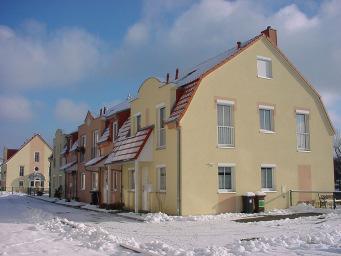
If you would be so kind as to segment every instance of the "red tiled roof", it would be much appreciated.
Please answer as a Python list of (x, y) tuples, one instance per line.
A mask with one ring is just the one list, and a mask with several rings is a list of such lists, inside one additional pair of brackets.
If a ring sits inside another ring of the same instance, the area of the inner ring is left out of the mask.
[[(118, 138), (114, 146), (113, 152), (109, 156), (105, 163), (105, 164), (109, 164), (115, 162), (129, 161), (137, 159), (153, 129), (153, 127), (148, 127), (144, 128), (139, 131), (133, 136), (129, 137), (130, 121), (129, 118), (123, 125), (120, 130)], [(127, 129), (128, 126), (128, 131)]]
[(4, 160), (7, 160), (12, 157), (12, 156), (18, 152), (18, 149), (7, 149), (7, 159)]

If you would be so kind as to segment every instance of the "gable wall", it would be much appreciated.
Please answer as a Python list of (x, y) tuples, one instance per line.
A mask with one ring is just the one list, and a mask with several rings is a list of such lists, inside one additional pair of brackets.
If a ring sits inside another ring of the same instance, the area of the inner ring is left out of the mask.
[[(260, 190), (261, 183), (260, 172), (260, 164), (276, 164), (275, 178), (276, 193), (267, 193), (266, 208), (288, 207), (288, 201), (287, 190), (292, 189), (299, 189), (298, 179), (300, 165), (309, 166), (311, 170), (311, 189), (320, 190), (333, 190), (332, 138), (328, 123), (316, 97), (304, 83), (271, 48), (265, 39), (261, 39), (242, 53), (203, 79), (186, 113), (181, 121), (182, 139), (182, 202), (183, 214), (215, 213), (229, 211), (241, 211), (241, 196), (244, 192)], [(235, 149), (225, 149), (217, 148), (217, 122), (216, 97), (235, 101)], [(295, 108), (309, 109), (310, 117), (311, 153), (296, 152), (296, 129)], [(236, 193), (222, 194), (218, 193), (217, 163), (234, 163), (236, 175)], [(260, 132), (258, 104), (269, 104), (275, 106), (275, 134), (265, 134)], [(273, 79), (257, 78), (256, 55), (272, 58)]]

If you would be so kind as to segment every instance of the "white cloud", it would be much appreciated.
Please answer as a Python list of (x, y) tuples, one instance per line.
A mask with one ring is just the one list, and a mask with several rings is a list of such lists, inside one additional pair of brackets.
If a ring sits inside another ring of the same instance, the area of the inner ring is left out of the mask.
[(71, 123), (75, 125), (79, 125), (83, 120), (89, 108), (87, 104), (83, 102), (75, 102), (69, 99), (60, 99), (59, 101), (58, 99), (55, 109), (55, 115), (58, 120), (59, 121), (63, 123)]
[(8, 121), (21, 122), (25, 122), (30, 121), (33, 117), (34, 116), (31, 102), (25, 98), (21, 96), (1, 96), (0, 94), (0, 117), (3, 123), (4, 122)]
[(39, 88), (51, 86), (65, 86), (81, 80), (96, 72), (96, 68), (101, 60), (100, 41), (95, 37), (82, 29), (76, 28), (66, 28), (47, 33), (43, 24), (33, 21), (29, 21), (24, 24), (23, 32), (18, 32), (7, 26), (0, 26), (0, 88), (7, 90), (13, 90), (35, 88)]

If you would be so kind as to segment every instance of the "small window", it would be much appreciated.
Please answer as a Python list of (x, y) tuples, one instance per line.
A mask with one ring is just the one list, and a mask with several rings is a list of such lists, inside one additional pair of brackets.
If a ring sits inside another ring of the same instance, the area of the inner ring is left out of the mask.
[(270, 58), (262, 57), (257, 57), (257, 71), (258, 77), (263, 78), (272, 78), (272, 62)]
[(114, 142), (117, 138), (118, 134), (118, 122), (114, 122), (113, 125), (113, 140)]
[(233, 176), (234, 176), (233, 171), (234, 168), (230, 166), (218, 166), (218, 191), (221, 192), (227, 192), (234, 191)]
[(35, 162), (39, 162), (40, 161), (40, 157), (39, 152), (35, 152), (34, 157)]
[(234, 130), (233, 109), (233, 102), (232, 104), (228, 103), (219, 103), (218, 101), (217, 108), (217, 124), (218, 142), (218, 146), (223, 147), (234, 147)]
[(133, 169), (129, 170), (129, 188), (130, 190), (134, 190), (135, 188), (135, 171), (136, 170)]
[(309, 112), (303, 111), (297, 111), (296, 114), (296, 125), (297, 145), (297, 149), (303, 151), (309, 151), (310, 149), (310, 141), (309, 122)]
[(262, 190), (267, 191), (269, 191), (274, 190), (273, 173), (274, 167), (261, 167), (261, 186)]
[(81, 175), (80, 186), (81, 190), (85, 190), (85, 183), (86, 177), (85, 173), (81, 173)]
[(165, 120), (166, 108), (164, 107), (159, 107), (157, 113), (158, 111), (157, 120), (157, 146), (160, 148), (165, 147), (166, 143), (166, 137)]
[(165, 192), (166, 190), (166, 167), (159, 167), (158, 170), (158, 181), (159, 191), (161, 192)]
[(137, 114), (139, 115), (136, 115), (136, 132), (140, 131), (141, 129), (141, 114)]
[(265, 107), (261, 106), (259, 107), (260, 123), (260, 130), (262, 131), (269, 132), (273, 132), (274, 130), (274, 109), (270, 107)]
[(98, 173), (96, 172), (92, 172), (92, 190), (97, 191), (98, 189)]
[(112, 171), (112, 189), (113, 191), (117, 191), (118, 189), (118, 185), (119, 173), (116, 171)]
[(24, 175), (24, 166), (20, 166), (19, 175), (19, 176), (23, 177)]
[(24, 182), (23, 181), (19, 181), (19, 187), (23, 188), (22, 187), (24, 186)]

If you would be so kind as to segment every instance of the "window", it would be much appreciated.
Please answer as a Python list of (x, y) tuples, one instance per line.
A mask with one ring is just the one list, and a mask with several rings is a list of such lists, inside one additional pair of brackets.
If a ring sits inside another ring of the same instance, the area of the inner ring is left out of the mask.
[(94, 158), (99, 156), (99, 149), (97, 144), (99, 137), (98, 129), (97, 131), (96, 129), (93, 133), (93, 144), (92, 148), (91, 157)]
[(270, 58), (262, 57), (258, 56), (257, 59), (257, 73), (258, 77), (263, 78), (272, 78), (272, 62)]
[(233, 173), (234, 167), (230, 166), (218, 166), (218, 191), (221, 192), (229, 192), (234, 191), (234, 171)]
[(234, 132), (233, 111), (233, 102), (223, 101), (219, 101), (218, 99), (217, 110), (217, 119), (218, 141), (218, 146), (223, 147), (234, 147)]
[(98, 190), (98, 173), (96, 172), (92, 172), (92, 190)]
[(24, 166), (20, 166), (19, 175), (19, 176), (23, 177), (24, 175)]
[(310, 149), (310, 143), (309, 124), (309, 112), (305, 111), (296, 111), (296, 125), (297, 145), (297, 149), (303, 151), (309, 151)]
[(137, 114), (136, 117), (136, 132), (140, 131), (141, 129), (141, 114)]
[(56, 178), (57, 177), (53, 176), (52, 181), (52, 187), (55, 188), (56, 188), (57, 184), (56, 183)]
[(34, 181), (30, 181), (30, 187), (34, 187)]
[(118, 176), (118, 172), (116, 171), (112, 171), (112, 189), (113, 191), (117, 191), (118, 187), (118, 181), (119, 177)]
[(83, 135), (81, 138), (80, 145), (82, 148), (82, 150), (80, 152), (80, 162), (84, 162), (85, 160), (85, 151), (84, 151), (86, 147), (86, 135)]
[(35, 152), (34, 154), (34, 158), (35, 162), (39, 162), (40, 158), (39, 160), (40, 155), (39, 157), (39, 152)]
[(80, 186), (81, 190), (85, 190), (85, 181), (86, 177), (85, 173), (81, 173)]
[(262, 167), (261, 168), (261, 186), (262, 190), (267, 191), (275, 190), (274, 189), (273, 176), (273, 173), (274, 167), (264, 166)]
[(41, 187), (44, 187), (44, 181), (41, 181), (40, 183)]
[(160, 148), (165, 147), (166, 143), (165, 125), (165, 112), (166, 108), (164, 107), (159, 107), (157, 113), (158, 111), (157, 120), (157, 146)]
[(274, 108), (270, 106), (259, 106), (260, 124), (260, 130), (266, 132), (273, 132), (274, 130)]
[(134, 169), (130, 169), (129, 172), (129, 189), (131, 190), (135, 190), (135, 171)]
[(164, 166), (160, 167), (158, 167), (158, 186), (160, 187), (158, 187), (160, 192), (165, 192), (166, 190), (166, 167)]
[(113, 140), (114, 142), (117, 138), (118, 134), (118, 122), (114, 122), (113, 125)]
[(24, 182), (23, 181), (19, 181), (19, 187), (23, 187), (24, 186)]

